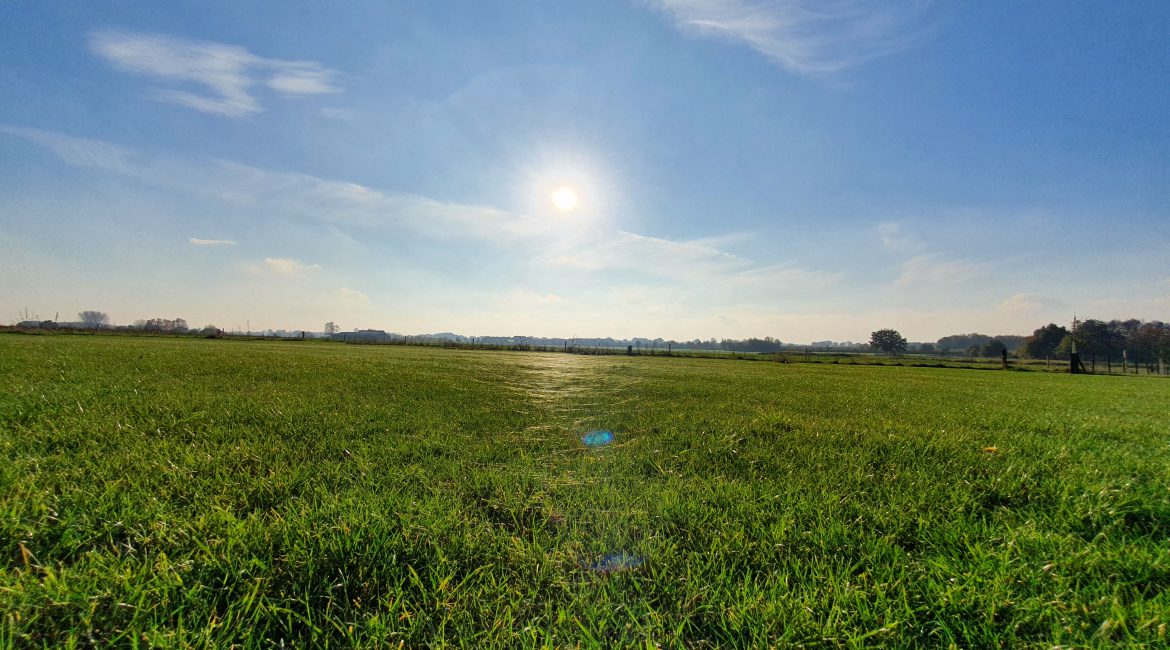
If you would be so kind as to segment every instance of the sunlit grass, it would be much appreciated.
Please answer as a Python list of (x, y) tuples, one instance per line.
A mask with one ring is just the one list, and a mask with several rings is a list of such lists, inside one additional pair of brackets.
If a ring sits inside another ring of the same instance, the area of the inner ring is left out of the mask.
[[(913, 368), (589, 356), (292, 343), (9, 335), (0, 338), (0, 607), (4, 645), (266, 646), (282, 642), (315, 646), (532, 645), (942, 645), (974, 646), (1163, 644), (1170, 615), (1170, 385), (1163, 379)], [(613, 442), (584, 445), (583, 435), (612, 430)]]

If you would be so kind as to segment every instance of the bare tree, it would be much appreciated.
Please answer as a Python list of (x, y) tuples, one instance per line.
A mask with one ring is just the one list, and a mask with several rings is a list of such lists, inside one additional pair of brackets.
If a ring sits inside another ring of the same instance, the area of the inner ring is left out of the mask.
[(340, 328), (337, 324), (332, 321), (330, 321), (325, 324), (324, 329), (324, 333), (327, 335), (333, 335), (339, 332)]
[(96, 329), (105, 326), (109, 324), (109, 318), (107, 314), (103, 312), (92, 310), (87, 310), (79, 313), (77, 318), (89, 328)]

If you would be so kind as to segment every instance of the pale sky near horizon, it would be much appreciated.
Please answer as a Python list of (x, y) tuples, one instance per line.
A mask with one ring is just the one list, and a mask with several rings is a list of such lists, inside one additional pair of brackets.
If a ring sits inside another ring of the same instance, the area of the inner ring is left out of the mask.
[(182, 317), (194, 326), (321, 330), (324, 322), (407, 333), (691, 338), (772, 336), (788, 342), (863, 339), (886, 326), (922, 342), (957, 333), (1018, 334), (1078, 317), (1170, 319), (1170, 3), (1062, 1), (960, 3), (763, 0), (436, 1), (430, 2), (279, 3), (201, 2), (6, 3), (0, 7), (0, 322), (14, 322), (23, 309), (71, 321), (81, 309), (106, 310), (117, 324), (150, 317)]

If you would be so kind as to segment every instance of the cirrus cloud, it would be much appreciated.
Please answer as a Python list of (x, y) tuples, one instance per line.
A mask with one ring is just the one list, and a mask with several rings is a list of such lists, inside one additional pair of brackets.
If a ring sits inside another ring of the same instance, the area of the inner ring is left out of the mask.
[(342, 302), (353, 304), (363, 304), (369, 302), (369, 298), (364, 292), (346, 287), (336, 289), (335, 294), (340, 298)]
[(313, 61), (291, 61), (259, 56), (240, 46), (208, 41), (199, 41), (158, 34), (106, 30), (90, 33), (90, 50), (122, 71), (156, 78), (174, 87), (155, 88), (155, 98), (207, 113), (237, 118), (264, 111), (252, 88), (261, 84), (283, 97), (312, 95), (339, 92), (336, 72)]
[(669, 16), (679, 30), (705, 36), (719, 37), (748, 46), (774, 62), (794, 72), (811, 75), (832, 73), (914, 45), (922, 38), (922, 30), (915, 27), (927, 3), (921, 0), (909, 0), (877, 6), (852, 0), (670, 0), (651, 0), (651, 4)]
[(198, 246), (233, 246), (238, 244), (238, 242), (233, 240), (213, 239), (204, 239), (192, 237), (188, 240), (191, 245)]
[(279, 275), (293, 275), (301, 273), (320, 270), (322, 268), (317, 264), (305, 264), (299, 260), (288, 258), (266, 258), (264, 261), (264, 268), (270, 272)]

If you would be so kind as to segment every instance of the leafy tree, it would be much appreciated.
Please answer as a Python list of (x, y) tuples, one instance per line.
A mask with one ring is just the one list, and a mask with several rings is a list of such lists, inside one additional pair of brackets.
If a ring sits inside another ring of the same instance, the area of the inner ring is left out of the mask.
[(1092, 355), (1099, 355), (1106, 356), (1120, 352), (1123, 343), (1124, 337), (1101, 320), (1089, 319), (1079, 325), (1076, 331), (1078, 346), (1083, 346), (1084, 350)]
[(939, 339), (936, 344), (939, 349), (946, 350), (967, 350), (974, 346), (979, 349), (993, 338), (986, 335), (976, 333), (945, 336)]
[(184, 319), (180, 318), (173, 319), (157, 318), (153, 318), (143, 321), (136, 321), (134, 326), (147, 331), (185, 333), (188, 331), (188, 324)]
[(332, 321), (330, 321), (325, 324), (324, 329), (324, 333), (327, 335), (332, 335), (340, 332), (340, 328), (337, 324)]
[(1109, 357), (1120, 354), (1124, 341), (1123, 337), (1115, 331), (1111, 331), (1109, 327), (1105, 322), (1094, 319), (1087, 319), (1077, 325), (1076, 330), (1064, 338), (1056, 352), (1062, 356), (1070, 351), (1074, 342), (1079, 353), (1088, 356), (1091, 361), (1095, 362), (1098, 356)]
[(895, 356), (906, 351), (908, 344), (907, 339), (902, 336), (898, 331), (891, 329), (881, 329), (871, 333), (870, 345), (874, 348)]
[(1070, 332), (1065, 328), (1051, 323), (1043, 327), (1036, 329), (1031, 336), (1026, 339), (1022, 348), (1022, 355), (1031, 358), (1044, 358), (1054, 355), (1061, 343)]
[(982, 356), (990, 358), (996, 358), (1001, 357), (1003, 352), (1007, 350), (1005, 344), (999, 340), (993, 339), (980, 348)]
[(87, 310), (79, 313), (77, 318), (89, 328), (96, 329), (105, 326), (109, 324), (109, 318), (107, 314), (103, 312), (92, 310)]
[(1141, 325), (1133, 335), (1126, 343), (1126, 348), (1134, 353), (1134, 361), (1143, 360), (1147, 362), (1154, 362), (1160, 358), (1165, 359), (1170, 351), (1170, 324), (1152, 321)]
[[(1025, 337), (1011, 334), (1003, 334), (992, 336), (976, 333), (945, 336), (939, 339), (936, 344), (938, 350), (960, 350), (965, 351), (974, 346), (980, 351), (989, 343), (994, 340), (998, 340), (1010, 352), (1020, 349), (1025, 341)], [(977, 356), (981, 352), (976, 352), (973, 356)]]

